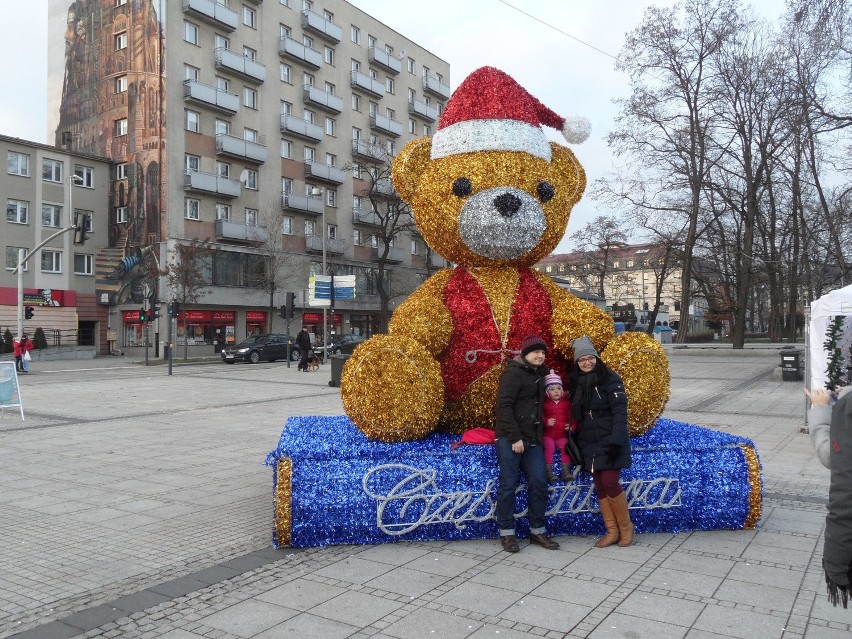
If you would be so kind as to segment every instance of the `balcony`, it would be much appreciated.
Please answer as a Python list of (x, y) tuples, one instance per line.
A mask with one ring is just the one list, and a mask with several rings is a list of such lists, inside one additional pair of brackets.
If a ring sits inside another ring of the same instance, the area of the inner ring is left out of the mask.
[(358, 207), (353, 208), (353, 222), (355, 223), (373, 226), (381, 226), (382, 222), (376, 212)]
[(369, 75), (353, 70), (351, 73), (350, 87), (361, 90), (377, 98), (382, 98), (385, 94), (385, 85), (377, 80), (373, 79)]
[[(400, 263), (404, 261), (406, 255), (403, 249), (395, 247), (390, 247), (385, 261), (387, 263)], [(383, 251), (383, 247), (374, 247), (372, 250), (372, 258), (375, 262), (379, 260)]]
[(403, 132), (403, 125), (399, 122), (388, 117), (376, 113), (370, 115), (370, 125), (371, 129), (375, 130), (394, 137), (399, 137)]
[(262, 144), (245, 140), (241, 138), (222, 133), (216, 135), (216, 153), (261, 164), (267, 161), (267, 147)]
[(226, 220), (216, 220), (215, 229), (216, 239), (223, 239), (257, 243), (265, 243), (269, 241), (269, 230), (265, 227), (234, 223)]
[(418, 117), (429, 122), (433, 122), (437, 120), (438, 116), (437, 108), (431, 106), (422, 101), (416, 100), (409, 101), (408, 107), (408, 113)]
[(311, 197), (289, 193), (284, 193), (282, 196), (282, 208), (286, 210), (316, 215), (322, 215), (324, 208), (324, 202), (322, 198), (316, 197)]
[(184, 190), (210, 194), (231, 198), (239, 197), (241, 193), (241, 184), (239, 180), (214, 174), (204, 173), (197, 171), (186, 171), (184, 179)]
[(430, 75), (423, 76), (422, 85), (423, 91), (443, 100), (447, 100), (451, 95), (451, 91), (449, 85), (443, 83), (437, 78)]
[(222, 113), (230, 115), (234, 115), (238, 112), (240, 104), (240, 100), (238, 95), (232, 94), (212, 86), (206, 85), (194, 80), (184, 80), (184, 95), (185, 101), (209, 107)]
[(364, 159), (375, 161), (384, 162), (388, 160), (388, 155), (385, 149), (379, 146), (360, 140), (352, 140), (352, 152), (353, 156), (360, 157)]
[(197, 18), (215, 26), (228, 31), (233, 31), (237, 28), (239, 21), (238, 13), (212, 0), (183, 0), (183, 9), (186, 14)]
[(257, 84), (265, 82), (266, 78), (266, 67), (262, 64), (227, 49), (221, 48), (215, 49), (215, 65), (217, 69), (229, 72), (247, 81)]
[(342, 184), (345, 180), (345, 172), (337, 167), (314, 161), (305, 161), (305, 177), (315, 178), (315, 179), (336, 184)]
[(335, 114), (340, 114), (343, 110), (344, 102), (342, 98), (312, 85), (305, 85), (303, 92), (303, 96), (305, 103)]
[(371, 63), (376, 65), (393, 74), (397, 74), (401, 72), (402, 65), (400, 60), (383, 50), (376, 47), (370, 47), (368, 50), (368, 58)]
[[(346, 241), (339, 238), (328, 238), (326, 241), (326, 255), (343, 255), (346, 248)], [(323, 240), (322, 236), (314, 235), (308, 235), (306, 238), (306, 249), (311, 252), (318, 253), (322, 253), (322, 246)]]
[(376, 180), (372, 188), (373, 192), (379, 196), (390, 197), (395, 197), (397, 194), (389, 177), (384, 177)]
[(321, 53), (287, 36), (281, 36), (279, 43), (279, 53), (280, 55), (294, 60), (314, 69), (319, 69), (323, 63), (323, 57)]
[(301, 23), (303, 30), (315, 34), (328, 41), (337, 44), (342, 40), (342, 28), (324, 17), (324, 16), (309, 10), (302, 10)]
[(297, 137), (311, 141), (317, 142), (321, 141), (324, 136), (324, 132), (323, 128), (305, 120), (288, 114), (281, 114), (280, 129), (282, 133), (287, 133)]

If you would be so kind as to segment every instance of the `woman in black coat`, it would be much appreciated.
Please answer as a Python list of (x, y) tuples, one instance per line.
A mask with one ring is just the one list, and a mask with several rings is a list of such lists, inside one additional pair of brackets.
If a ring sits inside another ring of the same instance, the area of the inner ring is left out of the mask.
[(575, 363), (569, 374), (569, 391), (572, 404), (572, 414), (578, 422), (577, 442), (582, 452), (584, 468), (593, 475), (600, 508), (607, 532), (605, 536), (596, 541), (596, 547), (605, 547), (616, 543), (620, 546), (629, 546), (632, 542), (634, 526), (630, 519), (627, 499), (620, 482), (620, 469), (631, 467), (631, 453), (630, 438), (627, 425), (627, 400), (621, 378), (601, 361), (589, 337), (580, 337), (572, 342)]

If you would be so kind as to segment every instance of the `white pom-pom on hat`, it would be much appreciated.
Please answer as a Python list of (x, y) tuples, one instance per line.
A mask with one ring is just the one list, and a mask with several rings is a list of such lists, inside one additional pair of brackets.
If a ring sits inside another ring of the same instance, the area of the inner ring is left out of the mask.
[(569, 143), (576, 144), (580, 144), (587, 140), (591, 131), (591, 123), (585, 116), (567, 116), (562, 131), (563, 135)]

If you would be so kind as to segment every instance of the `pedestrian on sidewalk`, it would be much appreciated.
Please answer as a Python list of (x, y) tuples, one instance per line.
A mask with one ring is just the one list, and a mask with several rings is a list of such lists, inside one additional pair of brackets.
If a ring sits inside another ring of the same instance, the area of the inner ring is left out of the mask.
[(311, 341), (306, 327), (303, 327), (298, 334), (296, 338), (296, 344), (299, 350), (300, 358), (298, 369), (300, 371), (308, 372), (308, 360), (311, 355)]
[(548, 550), (556, 550), (560, 546), (546, 535), (545, 520), (548, 492), (542, 443), (542, 405), (544, 397), (544, 378), (551, 371), (544, 364), (547, 345), (540, 336), (529, 336), (522, 342), (520, 354), (509, 361), (500, 377), (495, 410), (496, 414), (495, 441), (499, 470), (499, 479), (496, 508), (496, 516), (502, 548), (511, 554), (519, 551), (515, 523), (515, 500), (520, 471), (523, 470), (527, 483), (528, 518), (530, 529), (530, 543), (539, 545)]
[(553, 471), (553, 458), (555, 450), (560, 450), (561, 468), (559, 478), (563, 481), (569, 481), (571, 477), (571, 459), (565, 451), (565, 446), (567, 442), (567, 431), (572, 428), (571, 404), (564, 392), (561, 378), (556, 373), (551, 373), (545, 377), (545, 387), (546, 395), (543, 408), (544, 432), (542, 439), (546, 465), (546, 474), (548, 482), (555, 482), (558, 478)]
[(577, 441), (583, 456), (584, 468), (592, 474), (600, 508), (607, 534), (596, 541), (595, 546), (601, 548), (617, 543), (621, 547), (632, 544), (634, 526), (630, 518), (626, 496), (620, 482), (620, 469), (631, 467), (631, 446), (627, 423), (627, 400), (623, 383), (618, 374), (608, 368), (600, 358), (589, 337), (583, 336), (572, 341), (575, 362), (569, 372), (569, 393), (572, 404), (572, 415), (578, 422)]
[(817, 389), (805, 392), (812, 405), (807, 415), (811, 441), (819, 461), (831, 471), (823, 553), (823, 564), (829, 601), (836, 607), (839, 603), (847, 609), (852, 585), (852, 393), (849, 386), (841, 390), (833, 409), (831, 405), (832, 396), (827, 390)]
[(28, 338), (27, 334), (23, 334), (14, 350), (16, 357), (16, 363), (18, 360), (18, 353), (20, 350), (20, 362), (21, 366), (20, 371), (25, 373), (29, 373), (31, 357), (30, 352), (34, 347), (33, 342)]
[(23, 352), (23, 347), (20, 336), (17, 335), (13, 337), (13, 351), (15, 362), (15, 367), (17, 372), (23, 372), (23, 364), (22, 360)]

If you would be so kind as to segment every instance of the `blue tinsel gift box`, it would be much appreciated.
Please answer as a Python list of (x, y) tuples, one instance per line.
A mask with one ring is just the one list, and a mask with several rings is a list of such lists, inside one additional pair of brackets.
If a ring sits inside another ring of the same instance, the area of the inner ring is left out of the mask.
[[(311, 417), (289, 418), (276, 449), (267, 455), (266, 464), (274, 468), (275, 522), (273, 544), (304, 547), (352, 543), (379, 543), (402, 540), (446, 540), (496, 537), (497, 531), (493, 516), (498, 462), (492, 445), (464, 445), (453, 451), (449, 445), (460, 437), (436, 433), (421, 441), (390, 444), (370, 441), (345, 417)], [(632, 439), (633, 466), (621, 472), (637, 532), (677, 532), (687, 530), (737, 529), (753, 527), (760, 515), (762, 484), (759, 459), (752, 440), (662, 418), (647, 434)], [(552, 534), (598, 534), (603, 531), (590, 475), (579, 471), (570, 483), (551, 483), (547, 530)], [(517, 507), (519, 535), (526, 535), (525, 492), (519, 491)]]

